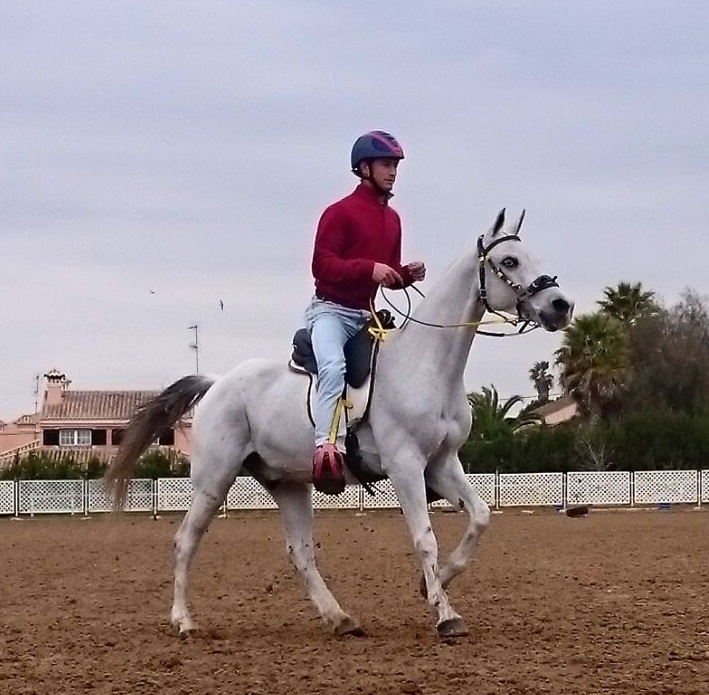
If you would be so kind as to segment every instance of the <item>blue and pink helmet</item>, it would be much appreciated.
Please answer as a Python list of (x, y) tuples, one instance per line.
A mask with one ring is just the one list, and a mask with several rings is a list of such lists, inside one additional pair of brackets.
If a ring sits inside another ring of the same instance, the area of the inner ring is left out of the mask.
[(375, 130), (367, 133), (359, 137), (355, 142), (352, 148), (351, 155), (351, 169), (355, 174), (359, 174), (359, 166), (362, 161), (380, 158), (391, 158), (401, 160), (405, 158), (403, 150), (397, 141), (395, 137), (385, 131)]

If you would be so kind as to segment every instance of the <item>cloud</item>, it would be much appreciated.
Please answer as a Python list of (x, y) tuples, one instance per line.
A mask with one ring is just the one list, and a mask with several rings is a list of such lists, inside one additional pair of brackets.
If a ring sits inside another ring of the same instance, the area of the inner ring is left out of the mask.
[[(309, 256), (317, 218), (324, 206), (351, 190), (348, 150), (356, 135), (375, 126), (394, 130), (407, 151), (394, 202), (405, 224), (405, 256), (424, 259), (430, 267), (428, 286), (487, 228), (500, 208), (529, 210), (524, 233), (546, 273), (556, 274), (581, 311), (591, 309), (605, 285), (637, 280), (672, 301), (688, 285), (704, 292), (703, 237), (707, 222), (705, 187), (709, 104), (704, 86), (709, 59), (704, 30), (709, 10), (701, 2), (547, 3), (506, 2), (479, 6), (452, 0), (431, 4), (398, 0), (389, 4), (273, 1), (39, 2), (4, 4), (0, 10), (0, 158), (0, 418), (9, 420), (32, 408), (34, 375), (57, 365), (81, 388), (157, 387), (194, 368), (187, 326), (200, 323), (205, 370), (221, 372), (252, 354), (283, 359), (311, 292)], [(476, 340), (466, 378), (470, 388), (493, 382), (503, 396), (530, 391), (526, 372), (534, 361), (549, 358), (560, 338), (538, 332), (524, 338)]]

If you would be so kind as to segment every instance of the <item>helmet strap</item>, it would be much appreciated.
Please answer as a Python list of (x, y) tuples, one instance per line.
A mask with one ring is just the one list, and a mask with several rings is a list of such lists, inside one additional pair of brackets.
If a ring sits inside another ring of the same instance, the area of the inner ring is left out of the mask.
[(377, 195), (383, 198), (385, 201), (392, 197), (392, 193), (381, 188), (372, 175), (372, 159), (367, 160), (361, 160), (367, 164), (369, 173), (367, 176), (363, 176), (361, 169), (361, 163), (358, 165), (359, 175), (362, 180), (367, 180)]

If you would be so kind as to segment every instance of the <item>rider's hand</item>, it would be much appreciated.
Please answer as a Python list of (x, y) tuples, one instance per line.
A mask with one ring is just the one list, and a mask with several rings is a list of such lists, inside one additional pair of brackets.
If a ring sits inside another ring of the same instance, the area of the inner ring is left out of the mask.
[(372, 275), (372, 279), (378, 284), (387, 287), (399, 287), (403, 286), (403, 281), (399, 273), (389, 266), (382, 263), (375, 263)]
[(426, 274), (426, 268), (423, 262), (416, 261), (409, 263), (406, 267), (408, 271), (411, 276), (412, 280), (417, 281), (424, 281)]

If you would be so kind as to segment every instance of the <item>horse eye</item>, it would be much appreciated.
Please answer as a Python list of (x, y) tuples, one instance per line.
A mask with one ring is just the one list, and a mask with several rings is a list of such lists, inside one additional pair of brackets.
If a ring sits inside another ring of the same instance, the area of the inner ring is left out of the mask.
[(507, 256), (500, 262), (504, 267), (510, 269), (518, 267), (518, 261), (515, 257)]

